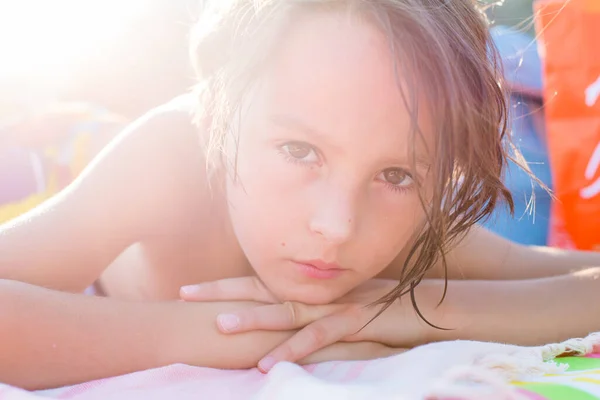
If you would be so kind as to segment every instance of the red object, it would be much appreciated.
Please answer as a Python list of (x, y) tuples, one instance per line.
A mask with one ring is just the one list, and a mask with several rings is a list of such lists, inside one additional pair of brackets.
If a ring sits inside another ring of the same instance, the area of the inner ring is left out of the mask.
[(558, 200), (553, 207), (549, 244), (562, 247), (574, 247), (585, 250), (600, 250), (600, 48), (598, 42), (600, 35), (600, 0), (538, 0), (534, 5), (537, 30), (544, 72), (544, 92), (549, 156), (553, 177), (553, 188)]

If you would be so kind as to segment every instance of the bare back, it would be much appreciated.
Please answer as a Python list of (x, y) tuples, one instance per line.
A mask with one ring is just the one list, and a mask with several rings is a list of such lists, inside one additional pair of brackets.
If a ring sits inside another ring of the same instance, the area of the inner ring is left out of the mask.
[(208, 190), (206, 167), (196, 128), (192, 124), (191, 99), (185, 95), (150, 112), (135, 122), (101, 153), (73, 184), (53, 199), (14, 221), (0, 227), (0, 278), (19, 280), (54, 289), (79, 292), (100, 278), (102, 287), (108, 295), (131, 299), (163, 299), (176, 297), (180, 285), (245, 274), (245, 260), (227, 222), (223, 199)]

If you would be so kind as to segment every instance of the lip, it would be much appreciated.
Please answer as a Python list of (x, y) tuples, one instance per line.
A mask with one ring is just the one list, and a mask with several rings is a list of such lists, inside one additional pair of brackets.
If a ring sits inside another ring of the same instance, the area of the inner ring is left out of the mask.
[(340, 268), (340, 266), (334, 263), (328, 263), (321, 260), (312, 260), (308, 261), (295, 261), (293, 262), (298, 268), (302, 274), (309, 277), (315, 279), (333, 279), (339, 276), (344, 273), (345, 269)]

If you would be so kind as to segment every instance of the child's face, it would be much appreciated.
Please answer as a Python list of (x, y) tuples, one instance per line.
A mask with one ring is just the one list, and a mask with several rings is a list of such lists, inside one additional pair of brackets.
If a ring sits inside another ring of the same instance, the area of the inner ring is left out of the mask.
[[(238, 181), (228, 178), (227, 189), (231, 220), (240, 244), (257, 274), (279, 299), (314, 303), (331, 302), (382, 271), (394, 260), (424, 219), (424, 213), (410, 173), (410, 116), (404, 104), (394, 76), (393, 60), (385, 37), (374, 26), (342, 15), (317, 14), (297, 19), (250, 98), (240, 120), (237, 160)], [(418, 173), (429, 188), (427, 165), (430, 161), (423, 143), (417, 142)], [(428, 126), (421, 122), (428, 148), (432, 145)]]

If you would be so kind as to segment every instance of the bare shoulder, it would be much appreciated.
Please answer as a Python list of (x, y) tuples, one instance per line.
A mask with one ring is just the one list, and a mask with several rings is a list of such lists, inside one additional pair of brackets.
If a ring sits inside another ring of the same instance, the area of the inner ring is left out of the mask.
[(107, 146), (101, 151), (79, 177), (63, 191), (24, 215), (0, 227), (0, 277), (12, 279), (61, 290), (80, 291), (97, 279), (109, 264), (128, 247), (152, 237), (183, 236), (209, 212), (207, 206), (208, 192), (203, 154), (196, 129), (192, 123), (191, 110), (182, 99), (151, 111), (127, 127)]
[[(132, 182), (137, 188), (131, 193), (132, 199), (127, 207), (143, 217), (141, 234), (136, 238), (136, 243), (121, 254), (102, 275), (101, 282), (104, 289), (110, 296), (140, 300), (177, 298), (179, 287), (187, 284), (239, 275), (239, 270), (245, 266), (245, 259), (227, 220), (227, 214), (219, 191), (208, 185), (205, 158), (199, 131), (192, 123), (192, 117), (184, 103), (182, 108), (173, 109), (172, 105), (160, 108), (143, 117), (127, 132), (113, 144), (112, 152), (123, 152), (135, 158), (117, 157), (128, 172), (119, 174), (114, 171), (124, 182)], [(218, 268), (199, 268), (205, 266), (218, 266)]]
[(131, 221), (136, 224), (140, 235), (152, 235), (164, 233), (172, 233), (182, 228), (189, 219), (190, 210), (195, 209), (207, 199), (207, 186), (204, 157), (199, 138), (198, 130), (192, 122), (193, 102), (186, 94), (147, 113), (131, 124), (99, 155), (87, 172), (95, 179), (82, 179), (81, 184), (88, 182), (96, 188), (90, 188), (91, 193), (105, 186), (122, 202), (120, 212), (137, 215), (136, 221)]

